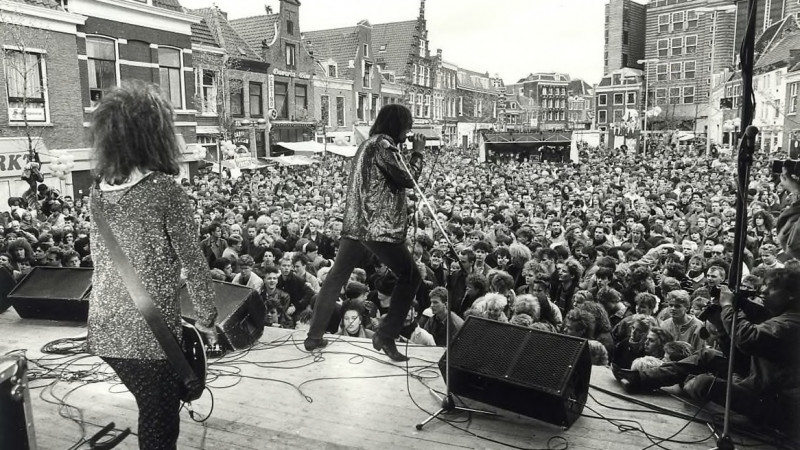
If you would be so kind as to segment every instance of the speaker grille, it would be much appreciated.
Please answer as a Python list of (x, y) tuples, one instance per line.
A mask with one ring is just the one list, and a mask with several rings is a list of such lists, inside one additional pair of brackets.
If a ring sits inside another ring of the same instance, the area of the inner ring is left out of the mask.
[(583, 340), (518, 326), (504, 324), (500, 330), (496, 322), (480, 318), (470, 317), (467, 324), (460, 330), (451, 346), (450, 353), (452, 365), (470, 372), (559, 395), (563, 390), (573, 368), (563, 361), (575, 361), (585, 344)]

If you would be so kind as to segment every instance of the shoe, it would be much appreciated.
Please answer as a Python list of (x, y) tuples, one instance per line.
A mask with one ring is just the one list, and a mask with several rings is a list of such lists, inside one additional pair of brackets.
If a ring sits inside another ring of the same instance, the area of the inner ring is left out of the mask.
[(378, 351), (382, 351), (393, 360), (399, 362), (409, 361), (409, 358), (398, 351), (394, 340), (393, 339), (382, 337), (377, 333), (372, 336), (373, 347)]
[(304, 341), (304, 348), (310, 352), (314, 350), (324, 348), (328, 345), (329, 341), (324, 338), (306, 338)]

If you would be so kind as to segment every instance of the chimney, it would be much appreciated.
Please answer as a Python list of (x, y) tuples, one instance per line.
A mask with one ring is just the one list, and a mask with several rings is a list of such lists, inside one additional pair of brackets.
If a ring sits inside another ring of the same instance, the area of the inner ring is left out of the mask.
[(425, 0), (421, 0), (420, 6), (419, 17), (420, 20), (424, 20), (425, 18)]

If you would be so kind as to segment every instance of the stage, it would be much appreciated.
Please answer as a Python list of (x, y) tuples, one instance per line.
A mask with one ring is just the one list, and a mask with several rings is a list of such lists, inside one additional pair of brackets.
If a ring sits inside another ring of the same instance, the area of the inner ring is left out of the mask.
[[(412, 359), (407, 363), (393, 363), (385, 355), (375, 352), (368, 341), (341, 337), (315, 356), (301, 349), (305, 331), (268, 328), (259, 342), (247, 351), (231, 353), (210, 364), (212, 401), (208, 391), (193, 407), (197, 421), (212, 413), (204, 423), (196, 422), (183, 410), (178, 448), (185, 449), (461, 449), (531, 448), (556, 449), (641, 449), (645, 448), (706, 449), (713, 447), (715, 440), (707, 425), (689, 420), (693, 417), (709, 420), (722, 409), (709, 406), (699, 409), (664, 392), (635, 396), (649, 405), (637, 405), (603, 391), (626, 394), (606, 367), (594, 367), (587, 404), (582, 416), (568, 430), (463, 398), (465, 406), (499, 411), (500, 417), (461, 414), (448, 416), (449, 424), (436, 419), (419, 432), (415, 426), (440, 406), (430, 389), (444, 391), (444, 383), (436, 365), (444, 349), (427, 347), (400, 346)], [(0, 315), (0, 355), (23, 348), (30, 362), (31, 394), (37, 445), (41, 449), (67, 449), (113, 420), (119, 430), (129, 426), (135, 433), (137, 412), (133, 398), (99, 359), (85, 354), (73, 355), (42, 354), (42, 346), (55, 340), (85, 335), (85, 324), (21, 319), (12, 308)], [(774, 448), (737, 434), (736, 441), (751, 448)], [(135, 434), (127, 437), (116, 449), (138, 449)], [(678, 418), (649, 409), (653, 404), (686, 416)], [(57, 346), (62, 349), (82, 342), (67, 341)]]

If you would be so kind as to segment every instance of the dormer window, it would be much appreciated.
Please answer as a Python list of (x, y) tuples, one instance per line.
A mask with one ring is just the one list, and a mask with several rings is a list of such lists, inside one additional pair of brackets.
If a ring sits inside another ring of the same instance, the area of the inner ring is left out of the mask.
[(292, 35), (294, 35), (294, 25), (293, 21), (289, 20), (287, 20), (286, 25), (287, 34)]
[(328, 76), (331, 77), (337, 77), (337, 67), (335, 63), (329, 63), (327, 67)]

